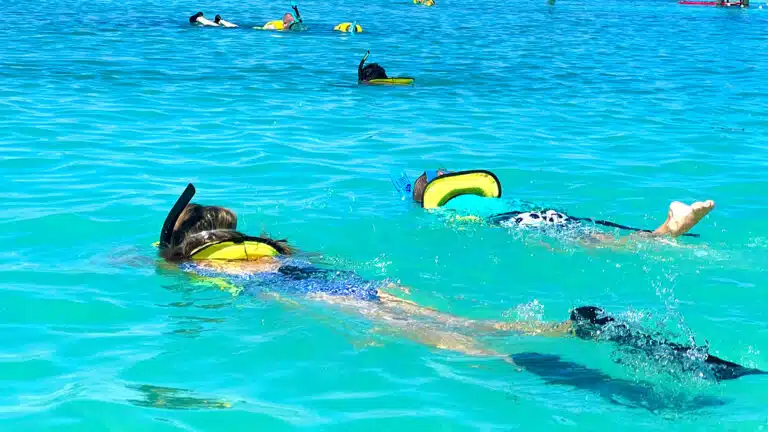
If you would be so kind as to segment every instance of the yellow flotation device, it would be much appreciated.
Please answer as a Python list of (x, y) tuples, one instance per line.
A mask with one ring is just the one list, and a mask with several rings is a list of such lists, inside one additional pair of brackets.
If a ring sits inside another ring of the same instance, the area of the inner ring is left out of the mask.
[(353, 28), (353, 23), (349, 22), (345, 22), (339, 24), (335, 26), (333, 30), (336, 31), (343, 32), (347, 32), (354, 33), (352, 32), (361, 33), (363, 32), (363, 28), (358, 24), (356, 24)]
[(457, 172), (445, 174), (435, 178), (428, 183), (424, 191), (422, 204), (423, 208), (428, 209), (439, 207), (444, 205), (449, 201), (454, 198), (461, 195), (475, 195), (485, 197), (497, 198), (501, 197), (501, 185), (497, 177), (492, 172), (484, 170), (473, 170), (469, 171)]
[(414, 81), (414, 78), (406, 77), (397, 77), (395, 78), (386, 78), (367, 80), (369, 81), (363, 81), (364, 84), (381, 85), (412, 85)]
[(433, 6), (435, 5), (435, 1), (433, 0), (413, 0), (413, 3), (416, 4), (426, 6)]
[(193, 260), (243, 260), (250, 261), (257, 260), (264, 257), (277, 256), (281, 253), (269, 240), (255, 237), (249, 237), (243, 240), (229, 240), (206, 244), (191, 252), (190, 257)]
[(266, 23), (260, 28), (263, 30), (284, 30), (284, 24), (282, 20), (274, 20)]

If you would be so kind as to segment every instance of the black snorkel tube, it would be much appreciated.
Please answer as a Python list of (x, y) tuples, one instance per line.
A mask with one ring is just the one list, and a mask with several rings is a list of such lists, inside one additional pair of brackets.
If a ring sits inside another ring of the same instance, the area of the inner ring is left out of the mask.
[(370, 54), (370, 50), (369, 49), (361, 60), (358, 67), (358, 83), (363, 82), (363, 71), (364, 65)]
[(179, 197), (165, 219), (161, 232), (159, 242), (159, 248), (164, 249), (170, 246), (171, 237), (176, 223), (182, 212), (191, 201), (196, 192), (194, 185), (189, 183), (183, 193)]
[(292, 8), (295, 14), (295, 21), (289, 25), (288, 30), (292, 29), (297, 23), (302, 24), (303, 24), (303, 21), (300, 15), (300, 13), (297, 6), (293, 1), (291, 4), (291, 8)]

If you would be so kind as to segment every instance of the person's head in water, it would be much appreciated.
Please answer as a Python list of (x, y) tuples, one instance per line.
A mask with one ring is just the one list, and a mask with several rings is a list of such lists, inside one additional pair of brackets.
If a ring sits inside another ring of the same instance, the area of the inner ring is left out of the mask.
[(367, 65), (364, 65), (370, 54), (370, 51), (368, 51), (359, 64), (358, 69), (358, 82), (362, 82), (369, 81), (375, 79), (386, 79), (387, 77), (385, 70), (383, 67), (376, 63), (372, 63)]
[(369, 81), (375, 79), (384, 79), (388, 78), (385, 69), (377, 63), (372, 63), (367, 65), (362, 69), (362, 73), (360, 79), (362, 81)]
[(290, 13), (285, 13), (282, 19), (284, 28), (284, 29), (288, 29), (295, 23), (295, 19), (293, 15)]
[[(426, 187), (432, 179), (428, 179), (427, 171), (418, 177), (414, 183), (413, 192), (413, 198), (416, 202), (421, 203), (423, 202), (423, 198)], [(438, 169), (435, 173), (435, 178), (439, 177), (451, 172), (445, 169)]]
[[(234, 212), (226, 208), (215, 206), (208, 206), (190, 203), (183, 210), (174, 226), (168, 246), (161, 251), (162, 257), (169, 261), (181, 261), (190, 258), (193, 252), (206, 244), (224, 241), (234, 241), (246, 239), (246, 235), (237, 231), (237, 217)], [(293, 250), (284, 240), (273, 241), (274, 246), (284, 255), (292, 254)]]
[(189, 18), (189, 22), (192, 24), (196, 23), (198, 18), (204, 17), (204, 16), (203, 12), (198, 12)]
[(218, 24), (219, 24), (222, 19), (220, 15), (217, 14), (214, 19), (214, 22)]
[(189, 203), (183, 210), (175, 224), (172, 233), (169, 246), (179, 246), (189, 237), (204, 231), (227, 230), (235, 230), (237, 226), (237, 216), (230, 210), (222, 207), (214, 206), (206, 206), (193, 203)]

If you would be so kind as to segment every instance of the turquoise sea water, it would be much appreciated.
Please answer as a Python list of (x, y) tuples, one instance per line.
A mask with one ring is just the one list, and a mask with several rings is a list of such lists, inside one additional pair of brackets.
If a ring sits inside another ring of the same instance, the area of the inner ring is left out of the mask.
[[(352, 310), (310, 301), (278, 302), (259, 296), (236, 296), (158, 268), (154, 247), (165, 215), (188, 181), (196, 183), (199, 202), (228, 206), (239, 214), (240, 230), (286, 238), (324, 264), (411, 287), (407, 299), (475, 320), (565, 319), (571, 307), (592, 303), (682, 342), (710, 343), (713, 354), (750, 366), (768, 369), (766, 179), (768, 164), (765, 35), (768, 11), (684, 7), (669, 1), (468, 2), (440, 0), (434, 9), (394, 0), (359, 3), (307, 0), (299, 4), (310, 31), (302, 34), (269, 33), (246, 28), (279, 18), (290, 6), (279, 2), (235, 2), (18, 0), (3, 4), (4, 26), (0, 27), (0, 199), (0, 312), (0, 430), (392, 430), (550, 430), (638, 428), (656, 430), (759, 430), (768, 426), (766, 378), (752, 377), (717, 384), (602, 343), (497, 334), (478, 337), (497, 352), (552, 354), (612, 377), (606, 391), (559, 384), (531, 371), (517, 371), (504, 362), (425, 347), (385, 322), (370, 321)], [(388, 173), (405, 169), (411, 177), (437, 166), (492, 169), (503, 183), (504, 197), (547, 204), (572, 213), (652, 228), (663, 220), (670, 200), (715, 199), (718, 208), (694, 230), (703, 236), (670, 245), (641, 243), (617, 250), (586, 248), (553, 234), (451, 223), (398, 198)], [(367, 48), (389, 74), (415, 76), (416, 86), (403, 88), (357, 87), (356, 64)], [(199, 10), (245, 25), (239, 29), (192, 28), (185, 19)], [(332, 25), (356, 19), (367, 31), (359, 35), (333, 34)], [(628, 383), (635, 393), (616, 390)]]

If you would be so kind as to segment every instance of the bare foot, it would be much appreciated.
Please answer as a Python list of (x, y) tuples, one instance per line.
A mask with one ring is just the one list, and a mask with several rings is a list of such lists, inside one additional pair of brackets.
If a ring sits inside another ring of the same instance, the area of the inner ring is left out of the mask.
[(654, 232), (654, 234), (661, 235), (669, 234), (670, 236), (677, 237), (687, 232), (701, 220), (705, 216), (714, 209), (715, 203), (711, 199), (703, 202), (695, 202), (691, 206), (677, 201), (670, 204), (668, 215), (666, 222)]

